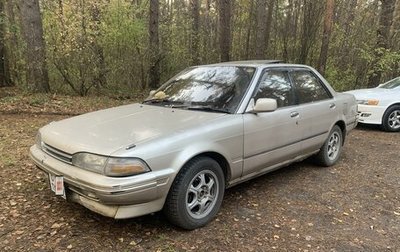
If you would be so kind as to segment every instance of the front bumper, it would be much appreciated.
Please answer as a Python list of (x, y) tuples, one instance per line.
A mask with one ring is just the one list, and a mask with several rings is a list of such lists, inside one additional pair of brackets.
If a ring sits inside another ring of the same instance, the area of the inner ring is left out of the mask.
[(50, 156), (34, 145), (30, 149), (30, 155), (37, 167), (46, 173), (64, 177), (64, 181), (67, 192), (67, 199), (80, 204), (102, 215), (118, 219), (136, 217), (161, 210), (165, 201), (174, 173), (173, 169), (164, 169), (160, 171), (154, 171), (134, 176), (126, 177), (108, 177), (78, 168), (58, 160)]
[(358, 122), (368, 124), (378, 124), (378, 125), (382, 124), (382, 121), (383, 115), (386, 109), (386, 107), (379, 106), (363, 105), (359, 104), (358, 107)]

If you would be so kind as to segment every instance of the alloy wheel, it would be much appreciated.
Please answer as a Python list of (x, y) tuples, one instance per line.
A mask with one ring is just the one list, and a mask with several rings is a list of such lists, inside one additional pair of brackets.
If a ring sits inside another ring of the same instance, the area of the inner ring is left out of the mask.
[(389, 115), (388, 120), (389, 127), (393, 129), (394, 130), (396, 130), (400, 128), (400, 112), (399, 110), (395, 110)]
[(192, 218), (199, 219), (203, 218), (209, 214), (212, 210), (217, 201), (218, 194), (220, 189), (219, 183), (217, 177), (215, 173), (209, 170), (203, 170), (196, 174), (191, 181), (187, 189), (186, 196), (186, 208), (189, 214)]
[(338, 155), (340, 151), (341, 146), (341, 142), (339, 133), (335, 132), (333, 132), (330, 136), (328, 142), (328, 147), (327, 145), (328, 151), (327, 149), (328, 158), (331, 160), (335, 160)]

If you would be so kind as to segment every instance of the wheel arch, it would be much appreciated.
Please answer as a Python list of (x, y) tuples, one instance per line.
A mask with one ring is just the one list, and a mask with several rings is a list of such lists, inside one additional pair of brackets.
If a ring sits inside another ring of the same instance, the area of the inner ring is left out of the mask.
[(346, 125), (344, 121), (342, 120), (340, 120), (336, 122), (335, 125), (336, 125), (341, 129), (342, 133), (343, 140), (342, 143), (343, 146), (346, 138)]
[(389, 105), (388, 108), (389, 108), (396, 105), (400, 105), (400, 101), (396, 102), (395, 102)]
[(400, 106), (400, 102), (396, 102), (394, 103), (393, 103), (387, 106), (387, 107), (384, 112), (382, 116), (382, 123), (383, 121), (383, 117), (384, 117), (386, 112), (391, 108), (394, 106)]
[(196, 158), (206, 157), (210, 158), (214, 160), (218, 163), (222, 170), (225, 178), (225, 182), (227, 182), (230, 180), (231, 176), (231, 172), (229, 163), (225, 157), (221, 154), (217, 152), (213, 151), (209, 151), (205, 152), (199, 153), (190, 158), (184, 163), (182, 167), (184, 167), (187, 163)]

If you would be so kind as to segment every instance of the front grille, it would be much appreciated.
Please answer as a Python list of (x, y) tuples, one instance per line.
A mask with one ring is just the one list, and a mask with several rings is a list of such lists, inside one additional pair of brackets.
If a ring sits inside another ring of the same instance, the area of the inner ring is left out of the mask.
[(63, 162), (70, 164), (72, 164), (72, 155), (62, 151), (58, 149), (46, 144), (47, 143), (42, 143), (42, 150), (51, 156)]

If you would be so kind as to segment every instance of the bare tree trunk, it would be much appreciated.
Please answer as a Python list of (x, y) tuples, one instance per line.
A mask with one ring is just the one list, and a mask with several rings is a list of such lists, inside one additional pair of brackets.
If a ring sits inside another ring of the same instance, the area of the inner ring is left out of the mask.
[(5, 17), (4, 8), (4, 4), (3, 0), (0, 0), (0, 87), (9, 86), (13, 85), (12, 84), (10, 76), (10, 71), (8, 61), (7, 52), (5, 44), (5, 21), (4, 23)]
[(153, 89), (157, 88), (160, 82), (160, 60), (159, 37), (159, 0), (150, 0), (150, 4), (149, 27), (149, 33), (150, 53), (150, 57), (149, 80), (149, 87)]
[[(396, 4), (395, 13), (394, 15), (393, 22), (391, 30), (391, 40), (393, 41), (392, 44), (392, 49), (399, 52), (400, 51), (400, 47), (399, 43), (395, 43), (395, 41), (399, 41), (400, 39), (400, 0), (397, 0)], [(398, 61), (397, 61), (394, 66), (394, 70), (392, 73), (392, 78), (394, 78), (398, 76), (400, 76), (400, 62)]]
[(219, 34), (220, 48), (220, 60), (223, 61), (229, 61), (230, 59), (231, 37), (231, 27), (230, 23), (231, 19), (231, 1), (229, 0), (218, 0), (219, 2), (219, 24), (220, 30)]
[(391, 34), (391, 38), (393, 38), (400, 35), (400, 0), (397, 0), (395, 7), (394, 15), (392, 24), (390, 34)]
[(254, 4), (254, 0), (251, 0), (250, 2), (249, 13), (247, 29), (246, 34), (246, 42), (245, 46), (244, 57), (242, 58), (249, 59), (250, 55), (250, 45), (251, 33), (253, 25), (253, 20)]
[(309, 26), (309, 22), (306, 21), (309, 20), (309, 16), (311, 7), (309, 5), (311, 4), (306, 0), (304, 0), (303, 13), (303, 28), (302, 32), (301, 45), (299, 59), (299, 63), (304, 64), (305, 64), (308, 56), (309, 46), (309, 30), (312, 28)]
[(358, 0), (354, 0), (352, 1), (346, 2), (345, 9), (346, 7), (345, 13), (347, 14), (342, 15), (341, 20), (337, 19), (339, 20), (335, 21), (344, 27), (344, 37), (340, 44), (340, 45), (337, 49), (337, 54), (343, 55), (344, 56), (340, 59), (342, 67), (347, 68), (348, 64), (350, 64), (352, 56), (352, 49), (350, 44), (352, 40), (351, 41), (352, 32), (354, 24), (353, 24), (355, 17), (355, 13), (358, 2)]
[[(210, 0), (207, 0), (205, 4), (205, 6), (202, 23), (202, 34), (209, 34), (209, 36), (202, 36), (202, 47), (205, 49), (209, 48), (210, 44), (211, 46), (212, 36), (212, 32), (210, 14), (210, 7), (211, 9), (210, 3), (211, 5)], [(206, 62), (208, 59), (208, 55), (204, 55), (206, 53), (203, 53), (203, 58), (204, 58)]]
[(20, 0), (19, 3), (21, 14), (22, 31), (26, 42), (26, 54), (27, 82), (28, 86), (39, 92), (49, 92), (50, 90), (48, 74), (45, 51), (45, 43), (43, 35), (43, 28), (39, 4), (39, 0)]
[(191, 53), (192, 59), (192, 64), (196, 65), (199, 64), (200, 60), (199, 46), (200, 42), (199, 43), (200, 37), (199, 38), (200, 18), (200, 1), (198, 0), (191, 0), (190, 5), (191, 3), (191, 9), (193, 21), (192, 26), (192, 43), (191, 47), (192, 51)]
[(18, 83), (22, 83), (25, 78), (25, 66), (22, 65), (22, 59), (25, 55), (21, 51), (21, 43), (19, 39), (20, 31), (16, 29), (9, 29), (15, 24), (20, 24), (16, 17), (14, 9), (17, 4), (14, 0), (4, 0), (4, 11), (6, 16), (5, 19), (6, 23), (6, 27), (8, 31), (8, 40), (4, 41), (7, 46), (5, 48), (7, 57), (5, 63), (9, 64), (8, 70), (9, 68), (11, 83), (14, 85)]
[(380, 0), (382, 4), (381, 6), (381, 10), (379, 22), (379, 26), (377, 32), (377, 42), (375, 50), (375, 59), (373, 62), (373, 73), (369, 76), (368, 87), (374, 87), (379, 84), (381, 79), (382, 73), (382, 69), (378, 65), (379, 62), (384, 54), (384, 50), (389, 48), (389, 39), (390, 29), (393, 21), (393, 17), (394, 13), (396, 0)]
[(293, 45), (290, 45), (289, 58), (293, 60), (294, 61), (296, 60), (298, 56), (297, 54), (300, 40), (301, 40), (301, 34), (300, 30), (301, 22), (300, 24), (302, 10), (301, 5), (303, 1), (299, 0), (295, 0), (294, 2), (293, 11), (293, 21), (290, 27), (290, 34), (292, 34)]
[(63, 0), (58, 0), (58, 16), (61, 27), (61, 41), (63, 46), (66, 41), (66, 37), (67, 37), (65, 24), (64, 9), (64, 5)]
[(267, 2), (269, 2), (268, 9), (266, 24), (265, 37), (265, 46), (264, 50), (267, 51), (269, 46), (270, 37), (272, 24), (273, 18), (272, 20), (275, 3), (275, 0), (271, 0)]
[(319, 72), (324, 75), (325, 73), (329, 47), (329, 43), (332, 27), (333, 16), (334, 8), (334, 0), (327, 0), (326, 2), (326, 6), (324, 22), (324, 29), (323, 34), (322, 43), (319, 60), (318, 67)]
[(309, 0), (304, 0), (303, 13), (303, 24), (302, 28), (301, 47), (299, 57), (299, 63), (306, 64), (308, 59), (310, 49), (313, 41), (314, 41), (320, 22), (320, 18), (322, 10), (320, 3)]
[(103, 49), (99, 43), (98, 40), (101, 35), (100, 31), (101, 31), (100, 27), (101, 23), (101, 15), (99, 6), (95, 3), (92, 7), (91, 14), (94, 22), (96, 34), (94, 35), (96, 36), (91, 42), (91, 46), (97, 58), (97, 62), (96, 63), (98, 71), (96, 75), (93, 80), (93, 85), (98, 89), (101, 87), (105, 87), (107, 84), (106, 72), (107, 72), (104, 54), (104, 50)]
[(289, 57), (289, 38), (290, 30), (292, 19), (293, 4), (293, 0), (289, 0), (288, 3), (286, 14), (285, 24), (283, 32), (283, 59), (286, 63), (288, 61)]
[(258, 59), (265, 59), (266, 36), (266, 24), (265, 26), (267, 13), (266, 8), (267, 4), (267, 0), (257, 0), (256, 4), (257, 8), (256, 17), (257, 22), (256, 27), (256, 43), (255, 48), (256, 46), (255, 58)]

